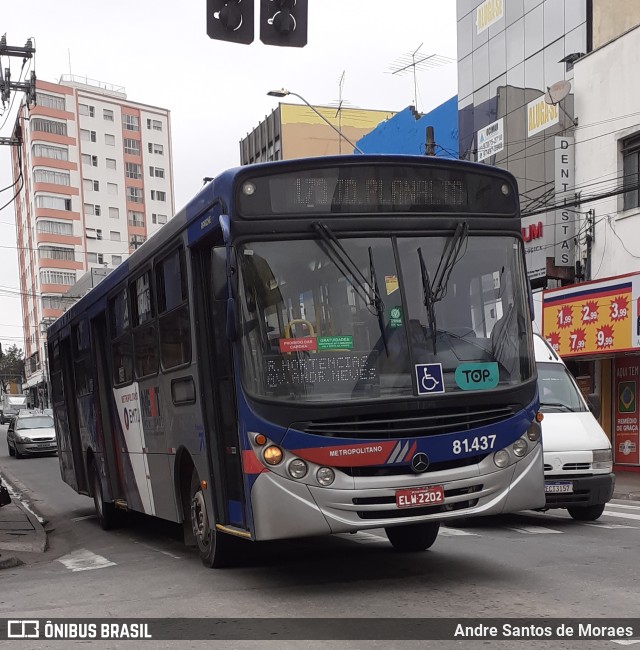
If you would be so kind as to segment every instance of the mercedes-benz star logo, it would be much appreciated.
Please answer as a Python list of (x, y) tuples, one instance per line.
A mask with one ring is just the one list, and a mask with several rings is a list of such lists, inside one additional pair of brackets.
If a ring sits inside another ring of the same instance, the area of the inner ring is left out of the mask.
[(419, 452), (413, 456), (411, 463), (411, 468), (414, 473), (422, 473), (426, 471), (429, 466), (430, 462), (428, 456), (424, 452)]

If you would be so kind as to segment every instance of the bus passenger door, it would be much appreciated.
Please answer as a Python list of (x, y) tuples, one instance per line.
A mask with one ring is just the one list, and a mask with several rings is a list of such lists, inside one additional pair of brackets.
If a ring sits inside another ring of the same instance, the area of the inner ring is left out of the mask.
[(112, 411), (110, 407), (111, 392), (111, 373), (106, 355), (106, 350), (110, 344), (107, 334), (107, 326), (106, 315), (103, 313), (91, 321), (94, 361), (96, 370), (97, 385), (96, 389), (98, 405), (98, 425), (100, 429), (104, 446), (104, 457), (107, 470), (107, 479), (111, 496), (113, 500), (125, 497), (122, 488), (119, 475), (117, 456), (117, 447), (115, 439), (116, 431), (112, 421)]
[(241, 456), (242, 447), (238, 432), (235, 386), (230, 345), (226, 335), (226, 300), (225, 247), (211, 249), (211, 245), (192, 249), (194, 300), (196, 313), (197, 351), (199, 360), (201, 399), (209, 452), (209, 463), (215, 489), (216, 522), (247, 530), (250, 526), (246, 520)]

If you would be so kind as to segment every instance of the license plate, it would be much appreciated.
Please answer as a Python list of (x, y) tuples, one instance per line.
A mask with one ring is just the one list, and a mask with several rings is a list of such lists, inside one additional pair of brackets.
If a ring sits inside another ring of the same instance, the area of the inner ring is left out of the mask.
[(396, 504), (398, 508), (407, 508), (423, 506), (436, 505), (444, 502), (445, 498), (443, 485), (432, 486), (398, 490), (396, 492)]
[(55, 446), (55, 444), (53, 443), (37, 443), (37, 447), (42, 448), (49, 448)]
[(555, 482), (553, 483), (545, 483), (545, 493), (553, 494), (556, 493), (573, 493), (573, 482)]

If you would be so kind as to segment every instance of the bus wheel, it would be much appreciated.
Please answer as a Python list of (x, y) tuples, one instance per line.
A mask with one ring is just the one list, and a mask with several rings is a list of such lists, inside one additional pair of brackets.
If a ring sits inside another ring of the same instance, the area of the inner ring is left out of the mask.
[(191, 524), (193, 533), (201, 560), (208, 568), (219, 568), (229, 566), (234, 560), (233, 544), (234, 540), (230, 536), (215, 530), (215, 524), (211, 526), (201, 485), (197, 473), (194, 471), (192, 476), (190, 510)]
[(402, 552), (419, 552), (424, 551), (431, 547), (436, 540), (440, 526), (440, 522), (426, 522), (394, 527), (384, 528), (388, 538), (395, 550)]
[(102, 484), (99, 473), (94, 462), (92, 462), (90, 472), (92, 479), (92, 489), (94, 505), (98, 520), (103, 530), (109, 530), (116, 527), (120, 521), (114, 505), (104, 501)]
[(567, 508), (569, 513), (572, 518), (578, 521), (596, 521), (603, 513), (605, 508), (605, 504), (598, 504), (596, 505), (579, 507), (578, 506)]

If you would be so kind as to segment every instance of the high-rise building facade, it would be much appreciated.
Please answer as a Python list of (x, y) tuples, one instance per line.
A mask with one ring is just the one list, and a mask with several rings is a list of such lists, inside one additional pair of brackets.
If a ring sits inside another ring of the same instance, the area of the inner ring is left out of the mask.
[(46, 405), (46, 325), (63, 313), (66, 305), (65, 294), (85, 273), (95, 268), (113, 269), (174, 215), (174, 202), (170, 118), (169, 110), (127, 100), (124, 89), (83, 78), (63, 76), (59, 83), (37, 81), (36, 106), (20, 106), (14, 130), (23, 143), (12, 152), (13, 178), (19, 191), (15, 204), (19, 275), (24, 329), (26, 389), (32, 391), (31, 402), (34, 406)]

